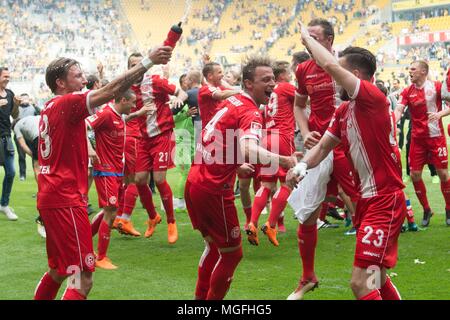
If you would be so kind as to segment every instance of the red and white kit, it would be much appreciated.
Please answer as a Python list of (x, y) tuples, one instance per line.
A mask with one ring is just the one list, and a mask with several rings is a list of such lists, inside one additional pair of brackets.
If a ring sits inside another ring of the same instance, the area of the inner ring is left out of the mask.
[(39, 159), (40, 173), (38, 177), (38, 184), (37, 207), (46, 227), (47, 236), (46, 241), (49, 268), (57, 270), (62, 276), (74, 273), (73, 266), (77, 266), (83, 271), (94, 271), (95, 258), (93, 252), (91, 229), (87, 213), (88, 169), (88, 157), (85, 120), (90, 114), (90, 108), (88, 102), (89, 92), (77, 92), (62, 96), (58, 96), (47, 102), (41, 113), (39, 143)]
[(94, 170), (93, 174), (98, 196), (100, 208), (109, 207), (118, 208), (119, 190), (123, 180), (123, 173), (125, 134), (125, 124), (120, 114), (113, 107), (108, 105), (86, 120), (89, 126), (94, 130), (96, 139), (96, 152), (100, 161), (94, 164)]
[[(237, 160), (240, 153), (239, 142), (244, 139), (260, 139), (262, 128), (262, 117), (256, 104), (248, 94), (241, 94), (226, 99), (223, 109), (219, 110), (202, 131), (202, 143), (197, 143), (195, 159), (195, 163), (190, 170), (185, 190), (185, 197), (188, 210), (194, 229), (198, 229), (203, 235), (212, 237), (219, 248), (238, 246), (241, 242), (241, 237), (238, 217), (234, 201), (233, 189), (236, 176), (236, 170), (243, 162)], [(227, 130), (237, 134), (226, 140)], [(218, 139), (220, 135), (224, 139)], [(222, 155), (218, 160), (220, 152)]]
[(356, 180), (361, 196), (357, 203), (355, 222), (355, 226), (358, 230), (354, 265), (361, 268), (367, 268), (371, 265), (376, 265), (388, 268), (394, 267), (397, 260), (397, 242), (406, 213), (405, 198), (403, 191), (402, 172), (397, 143), (395, 137), (395, 129), (391, 116), (388, 101), (382, 92), (374, 85), (367, 81), (360, 80), (351, 101), (343, 103), (337, 110), (326, 134), (342, 143), (346, 154), (357, 173)]
[(409, 108), (411, 115), (412, 126), (411, 139), (411, 145), (409, 155), (410, 171), (421, 171), (425, 164), (432, 164), (438, 169), (447, 169), (448, 165), (448, 158), (446, 140), (443, 127), (442, 120), (436, 121), (430, 121), (427, 114), (431, 112), (435, 113), (442, 110), (441, 90), (442, 84), (434, 81), (426, 80), (422, 87), (419, 88), (413, 84), (405, 89), (401, 94), (398, 103)]
[(202, 129), (206, 126), (215, 114), (220, 108), (224, 101), (216, 100), (213, 97), (214, 93), (221, 90), (228, 90), (222, 86), (216, 87), (206, 84), (201, 87), (198, 94), (198, 100), (199, 112), (201, 117), (202, 123)]
[(169, 95), (175, 95), (177, 90), (175, 85), (171, 84), (165, 79), (157, 75), (152, 75), (146, 74), (141, 84), (140, 89), (143, 94), (152, 96), (153, 101), (156, 105), (157, 111), (147, 115), (146, 121), (141, 121), (141, 133), (142, 137), (138, 149), (138, 153), (135, 172), (164, 171), (174, 167), (175, 140), (173, 134), (174, 122), (172, 113), (169, 104)]

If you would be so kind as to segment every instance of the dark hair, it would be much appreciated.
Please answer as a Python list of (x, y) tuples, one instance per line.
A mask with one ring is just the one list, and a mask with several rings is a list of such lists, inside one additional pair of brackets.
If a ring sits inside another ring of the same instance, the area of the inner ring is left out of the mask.
[(429, 72), (429, 67), (428, 63), (424, 60), (418, 60), (413, 62), (410, 64), (416, 63), (420, 65), (422, 69), (425, 69), (427, 75)]
[(288, 71), (289, 67), (289, 62), (285, 61), (277, 61), (274, 63), (273, 70), (275, 78), (276, 79), (282, 74)]
[(304, 51), (299, 51), (301, 52), (295, 52), (293, 55), (293, 60), (295, 64), (300, 64), (310, 59), (311, 58), (308, 52)]
[(351, 67), (359, 70), (364, 73), (368, 79), (372, 78), (376, 71), (376, 59), (374, 55), (368, 50), (363, 48), (357, 47), (353, 47), (349, 46), (345, 50), (341, 52), (340, 56), (345, 58), (347, 63)]
[(212, 63), (207, 63), (203, 68), (202, 73), (205, 78), (207, 78), (207, 75), (213, 72), (215, 66), (220, 66), (220, 64), (219, 63), (211, 62)]
[(397, 83), (400, 84), (400, 80), (396, 78), (394, 80), (393, 78), (393, 83), (395, 82), (399, 82)]
[(334, 41), (335, 35), (333, 25), (327, 20), (323, 18), (317, 18), (312, 20), (311, 20), (308, 25), (310, 27), (317, 26), (321, 26), (323, 29), (323, 33), (326, 37), (331, 36), (332, 36), (332, 44)]
[(8, 71), (10, 70), (6, 67), (0, 67), (0, 77), (3, 72), (4, 71)]
[(243, 63), (242, 72), (242, 81), (249, 80), (254, 81), (255, 71), (257, 67), (268, 67), (273, 68), (273, 61), (267, 56), (253, 55), (251, 55), (246, 57)]
[(96, 82), (99, 82), (99, 78), (95, 75), (90, 75), (87, 77), (87, 81), (86, 88), (90, 90), (93, 89), (94, 86)]
[(131, 58), (136, 57), (143, 57), (143, 55), (142, 54), (138, 52), (135, 52), (131, 54), (128, 58), (127, 64), (128, 68), (129, 69), (130, 69), (131, 59)]
[(125, 100), (130, 100), (132, 97), (136, 95), (134, 91), (131, 89), (129, 89), (124, 92), (120, 94), (115, 97), (115, 103), (119, 103), (122, 99), (123, 98), (127, 99)]
[(29, 96), (29, 94), (25, 93), (20, 94), (21, 97), (26, 96), (30, 97)]
[(46, 83), (52, 92), (56, 95), (57, 86), (57, 82), (56, 84), (57, 79), (66, 79), (69, 70), (73, 65), (79, 66), (79, 62), (73, 59), (67, 58), (61, 57), (63, 58), (58, 58), (52, 61), (49, 65), (46, 70), (46, 76), (45, 74)]
[(187, 74), (182, 74), (179, 79), (179, 83), (181, 87), (182, 85), (183, 80), (187, 77)]
[(387, 96), (388, 92), (387, 88), (386, 88), (382, 82), (383, 81), (376, 81), (376, 85), (381, 92), (386, 96)]

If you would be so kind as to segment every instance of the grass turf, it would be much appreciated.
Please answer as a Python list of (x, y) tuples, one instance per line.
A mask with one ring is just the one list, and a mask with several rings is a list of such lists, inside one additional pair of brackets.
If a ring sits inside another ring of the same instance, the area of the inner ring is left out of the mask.
[[(179, 241), (174, 245), (167, 244), (167, 226), (164, 218), (151, 239), (125, 237), (113, 231), (108, 255), (120, 269), (114, 271), (96, 270), (94, 284), (89, 299), (192, 299), (195, 286), (198, 261), (204, 247), (200, 234), (192, 230), (187, 214), (177, 214)], [(435, 213), (429, 228), (416, 233), (408, 232), (401, 235), (399, 242), (399, 259), (396, 268), (389, 271), (398, 274), (392, 279), (404, 299), (450, 299), (450, 228), (445, 225), (444, 203), (439, 184), (432, 184), (427, 170), (424, 170), (424, 177), (431, 206)], [(0, 213), (0, 299), (32, 299), (37, 282), (47, 269), (45, 242), (37, 233), (34, 220), (37, 215), (34, 194), (37, 189), (31, 170), (32, 165), (28, 162), (28, 179), (22, 183), (16, 175), (10, 203), (20, 218), (17, 222), (10, 222)], [(239, 300), (258, 299), (285, 299), (296, 287), (301, 271), (296, 234), (298, 223), (293, 219), (292, 209), (285, 210), (287, 233), (279, 236), (280, 247), (274, 248), (261, 232), (260, 247), (250, 246), (243, 233), (244, 258), (238, 268), (230, 290), (226, 298)], [(343, 235), (346, 230), (342, 224), (340, 228), (320, 230), (316, 256), (316, 272), (320, 281), (320, 288), (306, 295), (306, 299), (354, 299), (349, 286), (356, 237)], [(134, 226), (143, 233), (145, 229), (144, 223), (147, 216), (138, 200), (133, 217)], [(421, 222), (422, 212), (410, 181), (405, 192), (411, 199), (417, 222)], [(94, 185), (90, 193), (92, 205), (97, 202)], [(235, 199), (242, 221), (244, 217), (239, 199)], [(172, 171), (169, 175), (169, 182), (175, 183), (178, 179)], [(157, 208), (161, 214), (159, 194), (154, 197)], [(416, 258), (426, 264), (415, 264)], [(260, 222), (264, 222), (267, 216), (262, 215)], [(5, 173), (1, 169), (0, 180)], [(58, 298), (63, 294), (61, 288)]]

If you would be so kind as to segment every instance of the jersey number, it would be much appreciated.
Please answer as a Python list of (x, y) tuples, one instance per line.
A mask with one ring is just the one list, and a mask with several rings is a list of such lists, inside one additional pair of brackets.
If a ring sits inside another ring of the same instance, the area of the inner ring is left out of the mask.
[(278, 97), (276, 93), (272, 93), (268, 106), (268, 110), (267, 114), (269, 117), (273, 117), (277, 114), (278, 108)]
[(442, 147), (438, 148), (438, 156), (441, 157), (446, 157), (447, 155), (447, 148), (445, 147)]
[(168, 160), (168, 152), (160, 152), (159, 155), (159, 162), (167, 162)]
[(43, 115), (41, 119), (40, 128), (40, 139), (44, 142), (39, 145), (40, 152), (43, 159), (48, 159), (51, 153), (51, 139), (49, 135), (49, 128), (48, 117), (47, 115)]
[(223, 117), (228, 110), (228, 108), (226, 107), (224, 107), (216, 113), (212, 119), (211, 119), (205, 127), (204, 130), (205, 130), (203, 138), (204, 143), (205, 142), (209, 141), (219, 120)]
[[(372, 227), (371, 226), (367, 226), (364, 228), (364, 232), (367, 234), (363, 237), (362, 242), (362, 243), (371, 245), (371, 241), (368, 239), (370, 238), (374, 231)], [(373, 241), (373, 245), (378, 248), (380, 248), (381, 247), (383, 243), (383, 239), (384, 233), (382, 230), (378, 229), (375, 233), (378, 237), (378, 239)]]

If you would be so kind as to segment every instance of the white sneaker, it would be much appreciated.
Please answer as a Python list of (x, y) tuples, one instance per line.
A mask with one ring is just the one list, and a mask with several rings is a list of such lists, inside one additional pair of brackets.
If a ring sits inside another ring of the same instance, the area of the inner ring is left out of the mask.
[(14, 221), (18, 220), (18, 216), (16, 215), (11, 207), (7, 206), (0, 206), (0, 211), (4, 213), (9, 220)]
[(317, 230), (321, 229), (324, 225), (325, 223), (325, 222), (319, 219), (317, 219)]
[(265, 206), (261, 213), (263, 215), (267, 215), (268, 213), (267, 209)]
[(46, 234), (45, 227), (42, 225), (38, 223), (37, 224), (37, 231), (40, 236), (44, 238), (46, 238)]

